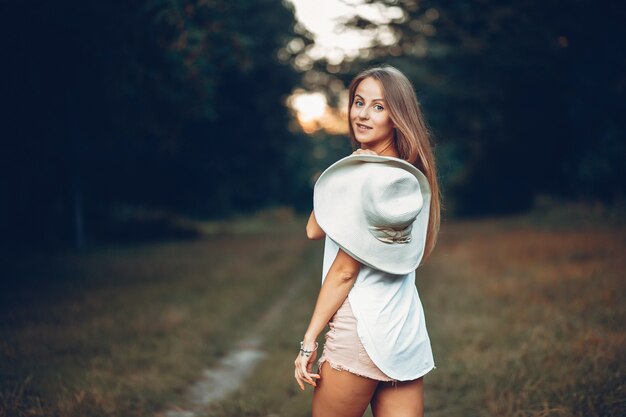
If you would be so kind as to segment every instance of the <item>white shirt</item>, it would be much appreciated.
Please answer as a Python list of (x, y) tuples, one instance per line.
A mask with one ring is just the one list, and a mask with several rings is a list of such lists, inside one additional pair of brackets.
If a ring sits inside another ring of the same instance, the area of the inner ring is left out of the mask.
[[(367, 353), (380, 370), (391, 378), (401, 381), (412, 380), (424, 375), (435, 367), (429, 338), (426, 327), (423, 308), (415, 284), (415, 271), (405, 275), (393, 275), (362, 264), (355, 283), (348, 296), (350, 304), (357, 321), (357, 333)], [(340, 247), (326, 235), (323, 262), (322, 284), (337, 254)]]

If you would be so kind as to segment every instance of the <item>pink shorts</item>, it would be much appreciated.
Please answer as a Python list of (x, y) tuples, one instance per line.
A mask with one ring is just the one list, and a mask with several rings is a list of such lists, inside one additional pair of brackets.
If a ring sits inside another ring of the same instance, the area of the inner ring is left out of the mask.
[(328, 361), (330, 366), (334, 369), (347, 371), (357, 375), (381, 381), (396, 381), (383, 373), (373, 362), (367, 353), (358, 336), (357, 329), (357, 322), (347, 297), (342, 305), (331, 319), (329, 323), (330, 330), (325, 334), (325, 342), (323, 351), (318, 363), (318, 373), (321, 368), (324, 361)]

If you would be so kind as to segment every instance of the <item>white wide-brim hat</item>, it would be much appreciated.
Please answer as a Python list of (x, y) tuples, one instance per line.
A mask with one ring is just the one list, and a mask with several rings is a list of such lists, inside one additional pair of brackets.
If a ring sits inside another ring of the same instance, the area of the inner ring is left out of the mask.
[(431, 196), (430, 186), (425, 175), (413, 165), (399, 158), (375, 155), (351, 155), (334, 163), (321, 174), (314, 187), (314, 211), (317, 222), (327, 235), (352, 257), (370, 267), (392, 274), (404, 275), (413, 271), (418, 267), (423, 257), (428, 227)]

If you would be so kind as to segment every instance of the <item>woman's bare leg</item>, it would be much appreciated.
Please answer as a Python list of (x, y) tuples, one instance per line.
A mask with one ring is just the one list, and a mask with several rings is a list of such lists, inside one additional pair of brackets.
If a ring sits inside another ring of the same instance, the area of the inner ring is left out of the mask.
[(342, 371), (334, 369), (330, 366), (328, 362), (323, 362), (320, 373), (321, 378), (317, 381), (317, 386), (314, 390), (312, 412), (313, 417), (362, 417), (373, 396), (379, 381), (359, 376), (346, 371)]
[(423, 377), (412, 381), (400, 382), (394, 385), (390, 382), (381, 382), (373, 396), (372, 403), (372, 409), (374, 417), (423, 417), (424, 413), (423, 390)]

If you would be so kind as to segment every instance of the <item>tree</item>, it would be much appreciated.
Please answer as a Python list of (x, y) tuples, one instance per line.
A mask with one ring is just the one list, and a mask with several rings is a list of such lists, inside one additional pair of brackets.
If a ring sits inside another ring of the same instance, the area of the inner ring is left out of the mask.
[(622, 160), (626, 155), (626, 120), (620, 115), (626, 93), (624, 88), (626, 32), (622, 8), (615, 2), (593, 2), (586, 0), (566, 2), (528, 0), (511, 2), (488, 0), (425, 1), (404, 0), (367, 0), (363, 3), (400, 8), (402, 17), (382, 26), (358, 15), (346, 22), (347, 27), (394, 34), (391, 43), (383, 35), (357, 60), (341, 65), (342, 78), (349, 80), (355, 72), (374, 63), (387, 62), (403, 70), (413, 81), (429, 121), (434, 130), (444, 168), (443, 178), (458, 214), (506, 213), (528, 208), (538, 193), (549, 193), (571, 198), (598, 198), (609, 202), (624, 197), (626, 189), (626, 172)]
[(12, 108), (12, 116), (3, 133), (8, 145), (3, 155), (2, 218), (5, 240), (24, 239), (30, 241), (47, 235), (53, 241), (71, 239), (72, 226), (83, 212), (87, 233), (106, 233), (114, 208), (120, 203), (159, 207), (199, 216), (220, 216), (286, 201), (292, 184), (285, 172), (291, 139), (287, 126), (289, 116), (283, 101), (299, 81), (299, 75), (288, 63), (277, 60), (278, 49), (296, 37), (310, 43), (306, 33), (297, 29), (291, 4), (267, 0), (229, 1), (178, 0), (100, 1), (84, 2), (69, 0), (62, 4), (46, 2), (15, 2), (2, 4), (3, 49), (9, 57), (0, 73), (7, 87), (4, 96)]

